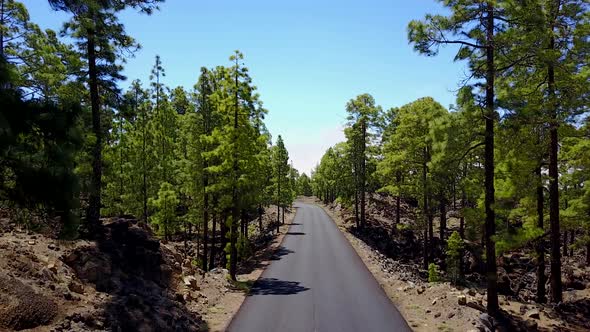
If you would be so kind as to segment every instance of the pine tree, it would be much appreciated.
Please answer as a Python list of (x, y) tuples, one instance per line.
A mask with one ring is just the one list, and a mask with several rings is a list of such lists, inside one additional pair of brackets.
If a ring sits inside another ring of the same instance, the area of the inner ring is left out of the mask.
[[(288, 154), (281, 136), (279, 134), (273, 156), (274, 161), (273, 161), (276, 174), (276, 192), (275, 199), (277, 210), (276, 231), (279, 232), (279, 227), (281, 223), (281, 209), (284, 216), (285, 204), (287, 203), (288, 187)], [(284, 217), (283, 218), (284, 223)]]
[(152, 223), (156, 228), (157, 232), (161, 235), (163, 235), (166, 240), (169, 240), (171, 235), (177, 231), (179, 225), (176, 213), (176, 208), (179, 202), (175, 191), (172, 185), (166, 182), (162, 182), (156, 199), (150, 197), (149, 205), (156, 211), (153, 217)]
[(507, 23), (503, 19), (502, 2), (489, 0), (484, 3), (477, 1), (444, 1), (444, 6), (451, 10), (451, 14), (447, 17), (440, 15), (427, 15), (424, 21), (411, 21), (408, 27), (408, 38), (414, 45), (415, 50), (426, 55), (437, 55), (439, 46), (449, 44), (455, 44), (461, 46), (455, 59), (468, 59), (473, 77), (485, 79), (484, 87), (485, 93), (484, 103), (485, 107), (485, 150), (484, 154), (485, 166), (485, 213), (486, 263), (488, 287), (487, 298), (488, 302), (487, 306), (488, 312), (492, 315), (496, 315), (499, 309), (497, 294), (497, 273), (494, 236), (496, 232), (496, 218), (494, 210), (495, 195), (494, 180), (494, 127), (497, 120), (494, 87), (498, 69), (495, 65), (495, 57), (504, 47), (500, 31), (504, 30)]
[[(443, 117), (447, 112), (443, 107), (431, 98), (427, 97), (401, 107), (396, 113), (396, 126), (384, 146), (384, 157), (379, 166), (381, 174), (399, 174), (408, 182), (407, 191), (421, 198), (421, 208), (423, 219), (423, 258), (424, 268), (428, 269), (428, 263), (432, 261), (433, 222), (432, 211), (430, 206), (432, 197), (432, 177), (429, 167), (433, 151), (433, 142), (429, 133), (434, 125), (434, 120)], [(394, 182), (389, 185), (399, 185)]]
[[(72, 20), (64, 25), (64, 31), (70, 32), (71, 36), (78, 40), (77, 44), (83, 57), (87, 60), (88, 70), (88, 79), (87, 83), (90, 93), (90, 102), (92, 114), (92, 129), (94, 136), (94, 143), (92, 149), (92, 176), (87, 213), (88, 226), (91, 236), (99, 236), (102, 177), (102, 151), (103, 133), (101, 129), (101, 111), (99, 89), (99, 85), (106, 89), (113, 88), (114, 82), (122, 78), (119, 65), (115, 63), (117, 57), (116, 52), (122, 50), (132, 51), (139, 47), (132, 38), (125, 33), (123, 25), (118, 20), (116, 13), (129, 7), (138, 8), (143, 12), (149, 13), (156, 8), (155, 5), (159, 0), (145, 0), (113, 1), (101, 2), (94, 0), (49, 0), (50, 4), (57, 10), (67, 11), (73, 14)], [(96, 66), (99, 60), (106, 61), (100, 66)]]
[(312, 193), (311, 181), (309, 177), (306, 173), (303, 173), (302, 175), (298, 177), (296, 186), (297, 190), (297, 195), (304, 196), (310, 196), (314, 193)]
[(347, 138), (351, 147), (354, 169), (354, 176), (357, 184), (358, 192), (355, 196), (355, 206), (360, 204), (360, 218), (357, 222), (361, 228), (365, 226), (366, 220), (366, 216), (365, 212), (366, 204), (367, 172), (367, 164), (368, 154), (367, 147), (371, 142), (372, 130), (376, 123), (378, 116), (381, 111), (380, 107), (376, 106), (374, 98), (368, 94), (362, 94), (351, 100), (347, 103), (346, 107), (350, 129)]
[(58, 216), (62, 224), (60, 230), (61, 236), (70, 238), (76, 235), (77, 220), (75, 210), (78, 204), (78, 180), (74, 172), (74, 156), (79, 151), (82, 141), (80, 131), (77, 126), (77, 119), (81, 112), (79, 105), (63, 103), (59, 106), (51, 102), (25, 99), (17, 87), (10, 87), (17, 80), (14, 68), (8, 65), (2, 56), (0, 56), (0, 107), (0, 154), (1, 158), (0, 169), (2, 176), (0, 183), (0, 200), (12, 202), (16, 208), (36, 210), (42, 208), (51, 215)]

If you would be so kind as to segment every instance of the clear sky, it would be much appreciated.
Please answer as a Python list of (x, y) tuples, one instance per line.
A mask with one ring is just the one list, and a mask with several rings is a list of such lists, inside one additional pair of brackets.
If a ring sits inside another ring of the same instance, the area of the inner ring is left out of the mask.
[[(161, 56), (166, 72), (165, 83), (171, 87), (181, 85), (189, 89), (195, 84), (201, 66), (230, 65), (228, 58), (236, 48), (242, 51), (254, 82), (269, 113), (266, 123), (274, 139), (282, 134), (295, 167), (308, 175), (328, 147), (344, 139), (342, 131), (346, 116), (345, 103), (360, 93), (370, 93), (384, 109), (402, 105), (424, 96), (431, 96), (445, 106), (454, 103), (456, 90), (461, 79), (465, 77), (465, 64), (453, 62), (454, 49), (443, 49), (437, 57), (425, 57), (414, 52), (407, 40), (407, 25), (410, 20), (422, 18), (424, 14), (441, 12), (441, 8), (435, 0), (300, 0), (296, 1), (256, 0), (168, 0), (151, 17), (125, 11), (120, 18), (127, 30), (143, 47), (126, 65), (124, 73), (129, 79), (120, 85), (126, 88), (132, 79), (139, 78), (146, 84), (156, 54)], [(33, 21), (43, 27), (58, 30), (69, 15), (52, 11), (46, 0), (24, 0)]]

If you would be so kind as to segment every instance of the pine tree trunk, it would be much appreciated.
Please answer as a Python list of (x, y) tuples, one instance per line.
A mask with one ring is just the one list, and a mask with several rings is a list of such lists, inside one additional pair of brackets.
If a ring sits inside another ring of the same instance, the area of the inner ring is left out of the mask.
[(447, 272), (446, 259), (446, 246), (445, 237), (447, 225), (447, 220), (446, 213), (447, 215), (446, 205), (447, 202), (445, 197), (440, 199), (439, 204), (440, 218), (439, 233), (441, 252), (441, 269)]
[[(464, 279), (463, 278), (465, 274), (464, 253), (464, 249), (461, 249), (461, 252), (459, 256), (459, 269), (460, 279)], [(465, 219), (463, 215), (460, 218), (459, 233), (460, 237), (463, 242), (465, 238), (464, 235)], [(465, 203), (463, 200), (462, 206), (463, 210), (465, 207)]]
[(203, 174), (202, 178), (203, 190), (203, 253), (201, 258), (202, 266), (203, 271), (208, 271), (207, 263), (208, 263), (207, 249), (209, 240), (208, 237), (209, 210), (209, 195), (206, 191), (208, 184), (208, 177), (205, 170), (208, 166), (206, 160), (203, 164)]
[(200, 238), (198, 235), (200, 232), (199, 226), (197, 224), (195, 227), (197, 236), (196, 239), (196, 246), (197, 250), (196, 257), (200, 257), (201, 253), (201, 249), (200, 247), (201, 243)]
[(215, 266), (216, 243), (216, 235), (217, 217), (215, 211), (213, 211), (212, 218), (211, 241), (211, 246), (209, 256), (209, 269), (213, 269)]
[(440, 232), (439, 236), (440, 236), (441, 243), (445, 243), (444, 242), (445, 237), (447, 220), (446, 215), (446, 201), (443, 197), (440, 202), (440, 208), (439, 206), (440, 212)]
[[(461, 188), (461, 214), (459, 228), (459, 235), (463, 244), (465, 239), (465, 210), (467, 207), (467, 198), (465, 188)], [(464, 254), (465, 250), (464, 245), (460, 252), (459, 259), (459, 273), (461, 281), (465, 275), (465, 270)], [(467, 168), (466, 165), (463, 169), (463, 178), (467, 178)]]
[(249, 233), (248, 227), (249, 229), (249, 220), (244, 210), (243, 213), (243, 220), (245, 221), (244, 224), (244, 238), (247, 239), (248, 239), (249, 236), (248, 231)]
[(146, 136), (147, 118), (147, 114), (142, 110), (143, 115), (142, 132), (142, 190), (143, 212), (143, 220), (147, 225), (148, 219), (148, 209), (147, 202), (148, 204), (147, 182), (147, 170), (146, 166), (147, 152), (147, 141)]
[(92, 130), (95, 137), (95, 141), (92, 150), (92, 169), (91, 186), (89, 196), (89, 204), (87, 212), (87, 217), (88, 227), (91, 237), (100, 237), (100, 218), (102, 174), (102, 139), (98, 85), (98, 74), (96, 65), (95, 32), (91, 29), (87, 29), (87, 46), (89, 83), (91, 104), (92, 122)]
[(238, 172), (239, 170), (237, 146), (238, 136), (237, 132), (238, 128), (239, 100), (238, 89), (239, 89), (238, 80), (238, 72), (239, 68), (238, 59), (236, 56), (235, 63), (236, 61), (235, 84), (235, 102), (233, 130), (234, 128), (233, 136), (234, 143), (233, 152), (233, 161), (232, 174), (233, 178), (232, 191), (232, 209), (230, 229), (230, 266), (229, 273), (232, 280), (236, 281), (237, 265), (237, 230), (239, 209), (238, 205), (239, 201), (238, 192), (238, 182), (239, 176)]
[(221, 265), (223, 268), (227, 268), (227, 256), (225, 250), (226, 250), (227, 242), (228, 238), (227, 237), (228, 232), (227, 221), (227, 212), (224, 212), (220, 221), (221, 235), (221, 245), (220, 249), (222, 254), (221, 257)]
[(263, 211), (262, 207), (259, 203), (258, 210), (259, 218), (258, 216), (259, 228), (259, 232), (261, 236), (264, 233), (263, 228), (263, 215), (262, 211)]
[[(549, 126), (550, 137), (549, 158), (549, 203), (549, 214), (551, 237), (551, 272), (550, 276), (551, 286), (551, 298), (552, 302), (557, 303), (562, 301), (561, 263), (560, 248), (560, 224), (559, 215), (558, 160), (558, 133), (557, 114), (555, 96), (555, 75), (553, 62), (548, 63), (548, 89), (550, 113), (551, 120)], [(554, 40), (552, 36), (550, 40), (549, 50), (554, 50)]]
[(243, 219), (243, 209), (241, 214), (242, 216), (240, 219), (240, 234), (243, 238), (245, 236), (246, 232), (246, 222), (244, 218)]
[(124, 154), (122, 140), (123, 142), (123, 118), (121, 114), (119, 114), (119, 142), (120, 148), (119, 155), (120, 159), (119, 180), (119, 201), (120, 205), (118, 206), (119, 214), (120, 215), (124, 214), (123, 209), (124, 184), (123, 171), (123, 164)]
[(185, 219), (183, 222), (184, 234), (183, 238), (184, 248), (184, 257), (182, 258), (186, 258), (188, 254), (188, 233), (187, 221)]
[(359, 203), (358, 192), (358, 188), (355, 188), (355, 222), (357, 229), (360, 229), (360, 225), (359, 210)]
[(496, 317), (499, 311), (497, 288), (497, 270), (494, 238), (496, 230), (494, 205), (495, 201), (494, 174), (494, 128), (495, 116), (494, 93), (495, 68), (494, 63), (494, 10), (493, 1), (487, 0), (486, 27), (486, 71), (485, 100), (486, 104), (485, 125), (485, 136), (484, 140), (485, 146), (484, 158), (485, 178), (485, 231), (486, 262), (487, 282), (487, 309), (489, 314)]
[(586, 245), (586, 264), (589, 265), (590, 265), (590, 243), (589, 241)]
[(428, 266), (430, 254), (429, 252), (431, 247), (429, 244), (432, 237), (432, 222), (430, 216), (429, 209), (429, 205), (427, 179), (426, 153), (426, 148), (424, 148), (424, 161), (422, 167), (423, 193), (423, 204), (425, 224), (424, 227), (424, 245), (423, 243), (424, 251), (423, 257), (424, 261), (424, 268), (428, 270)]
[(433, 244), (434, 242), (433, 237), (434, 239), (434, 234), (433, 215), (430, 210), (430, 199), (428, 205), (429, 209), (427, 213), (428, 237), (429, 236), (428, 240), (429, 244), (429, 255), (431, 261), (434, 257), (434, 249)]
[[(0, 0), (0, 26), (3, 27), (5, 26), (5, 1), (7, 0)], [(0, 29), (0, 58), (4, 58), (4, 29)]]
[[(538, 303), (546, 303), (546, 291), (545, 286), (546, 282), (545, 267), (545, 252), (543, 239), (540, 238), (536, 246), (537, 270), (537, 290), (536, 299)], [(537, 225), (540, 229), (544, 229), (544, 190), (542, 182), (542, 176), (541, 167), (536, 168), (537, 186)]]
[(237, 237), (238, 229), (237, 231), (238, 226), (239, 212), (237, 206), (233, 206), (232, 209), (230, 228), (229, 233), (230, 231), (230, 263), (229, 270), (230, 278), (235, 281), (237, 272), (237, 261), (238, 257), (237, 250)]
[(423, 268), (426, 270), (428, 270), (429, 260), (429, 255), (428, 236), (428, 232), (426, 228), (425, 228), (423, 232)]
[(283, 205), (282, 210), (282, 224), (286, 223), (285, 222), (285, 208)]
[(457, 210), (457, 192), (456, 183), (456, 179), (453, 179), (453, 210)]
[(279, 163), (278, 170), (278, 182), (277, 180), (278, 185), (277, 190), (278, 188), (277, 195), (277, 203), (276, 201), (277, 207), (277, 212), (276, 229), (277, 235), (280, 231), (280, 211), (281, 191), (281, 167)]

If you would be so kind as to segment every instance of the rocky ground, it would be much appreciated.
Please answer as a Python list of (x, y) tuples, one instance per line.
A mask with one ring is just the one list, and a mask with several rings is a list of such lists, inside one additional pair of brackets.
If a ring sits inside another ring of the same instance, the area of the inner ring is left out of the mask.
[[(534, 302), (535, 268), (531, 259), (522, 251), (508, 253), (499, 259), (499, 278), (502, 289), (499, 302), (507, 318), (501, 322), (496, 321), (485, 313), (486, 295), (482, 277), (477, 273), (469, 274), (465, 286), (454, 286), (447, 282), (427, 283), (427, 272), (421, 269), (419, 241), (408, 228), (401, 226), (391, 242), (391, 230), (395, 215), (394, 198), (384, 195), (372, 195), (367, 206), (369, 230), (362, 233), (355, 231), (353, 213), (337, 204), (327, 206), (315, 199), (307, 199), (321, 206), (333, 218), (369, 269), (415, 331), (517, 331), (590, 331), (590, 267), (584, 265), (581, 255), (565, 258), (564, 269), (565, 301), (558, 305), (539, 305)], [(404, 203), (402, 207), (402, 224), (407, 226), (412, 223), (413, 215), (410, 206)], [(449, 225), (451, 230), (457, 220), (453, 220), (454, 211), (449, 211)]]
[[(206, 273), (195, 267), (192, 258), (184, 254), (185, 242), (169, 242), (164, 244), (154, 237), (149, 227), (130, 219), (117, 218), (105, 221), (105, 237), (102, 241), (92, 242), (83, 240), (58, 241), (47, 231), (45, 235), (24, 230), (8, 218), (0, 218), (0, 320), (0, 330), (68, 331), (222, 331), (239, 308), (250, 286), (262, 272), (274, 250), (282, 240), (282, 236), (258, 236), (253, 228), (254, 257), (240, 264), (238, 282), (228, 281), (226, 269), (217, 268)], [(276, 219), (273, 209), (268, 209), (265, 219), (265, 225)], [(286, 222), (290, 223), (295, 215), (293, 211), (286, 216)], [(281, 234), (285, 233), (288, 225), (283, 225)], [(196, 246), (190, 242), (186, 246)]]

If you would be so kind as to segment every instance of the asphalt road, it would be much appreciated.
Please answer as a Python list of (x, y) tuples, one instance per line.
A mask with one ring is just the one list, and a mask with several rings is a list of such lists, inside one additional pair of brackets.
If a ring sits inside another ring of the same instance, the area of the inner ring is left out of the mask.
[(347, 331), (412, 331), (346, 239), (327, 214), (319, 207), (310, 204), (296, 203), (298, 210), (293, 223), (271, 263), (253, 286), (249, 295), (229, 326), (228, 331), (236, 332), (240, 331), (247, 332), (322, 331), (330, 332)]

